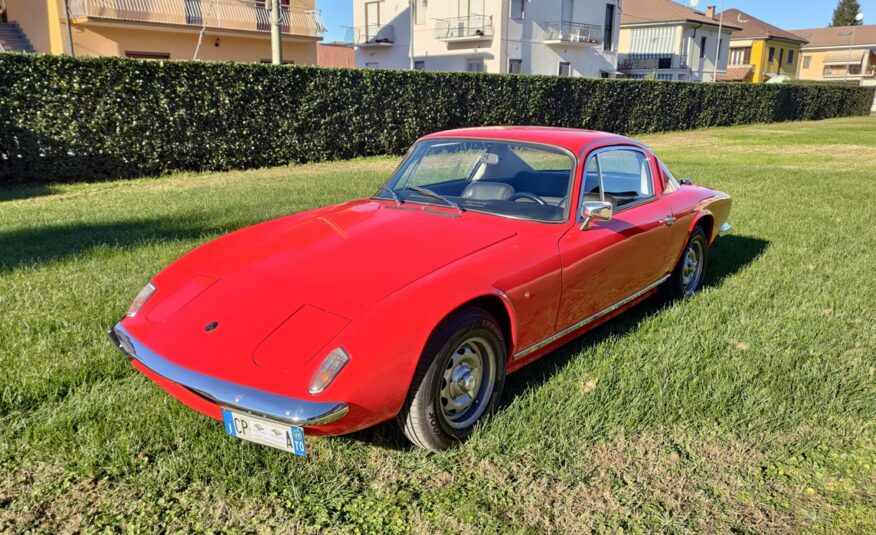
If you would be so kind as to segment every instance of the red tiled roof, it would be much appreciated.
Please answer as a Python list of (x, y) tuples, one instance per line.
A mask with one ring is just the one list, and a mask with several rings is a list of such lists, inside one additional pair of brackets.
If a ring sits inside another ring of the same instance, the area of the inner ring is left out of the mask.
[[(644, 24), (658, 22), (691, 22), (718, 26), (720, 22), (718, 19), (709, 17), (693, 8), (687, 7), (672, 0), (624, 0), (622, 4), (621, 25)], [(740, 26), (729, 24), (724, 20), (724, 27), (733, 30), (740, 30)]]
[(728, 68), (727, 72), (718, 76), (718, 81), (723, 81), (738, 82), (745, 81), (748, 76), (753, 73), (753, 65), (747, 65), (745, 66), (732, 66)]
[(876, 45), (876, 25), (862, 25), (855, 27), (851, 26), (820, 28), (793, 30), (793, 32), (803, 38), (808, 40), (808, 44), (802, 48), (834, 47), (848, 47), (853, 38), (852, 44), (856, 46), (872, 46)]
[(742, 29), (733, 33), (733, 39), (780, 39), (803, 44), (808, 41), (800, 36), (777, 27), (737, 9), (729, 9), (724, 12), (724, 21), (741, 27)]

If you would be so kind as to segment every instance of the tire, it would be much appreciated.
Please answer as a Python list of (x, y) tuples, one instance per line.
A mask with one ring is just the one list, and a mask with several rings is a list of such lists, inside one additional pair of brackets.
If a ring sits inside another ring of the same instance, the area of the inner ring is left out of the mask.
[(701, 226), (696, 226), (687, 242), (679, 260), (667, 282), (667, 295), (672, 299), (681, 299), (691, 296), (702, 288), (708, 261), (708, 239), (705, 232)]
[(467, 439), (472, 433), (477, 423), (494, 411), (500, 398), (505, 379), (506, 346), (502, 332), (495, 318), (479, 308), (467, 308), (453, 314), (439, 325), (426, 344), (417, 367), (405, 403), (396, 419), (407, 438), (416, 446), (433, 451), (441, 451)]

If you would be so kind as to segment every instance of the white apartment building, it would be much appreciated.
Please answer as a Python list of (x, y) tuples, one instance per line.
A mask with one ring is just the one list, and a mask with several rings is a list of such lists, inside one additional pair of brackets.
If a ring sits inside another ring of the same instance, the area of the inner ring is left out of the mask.
[(719, 77), (727, 72), (730, 41), (733, 32), (742, 29), (733, 25), (731, 20), (721, 20), (715, 16), (715, 6), (708, 6), (704, 13), (672, 0), (624, 0), (619, 43), (619, 59), (618, 68), (627, 77), (642, 78), (652, 75), (659, 80), (714, 81), (716, 72)]
[(505, 73), (598, 77), (613, 77), (616, 73), (621, 0), (353, 0), (355, 26), (348, 31), (348, 41), (354, 46), (357, 67)]

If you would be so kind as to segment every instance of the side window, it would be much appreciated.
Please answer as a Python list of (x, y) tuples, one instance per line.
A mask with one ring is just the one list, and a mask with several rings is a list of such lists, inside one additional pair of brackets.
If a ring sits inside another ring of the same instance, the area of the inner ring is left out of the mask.
[(680, 185), (674, 176), (666, 166), (661, 161), (660, 166), (664, 179), (663, 181), (664, 185), (664, 194), (671, 193), (679, 189)]
[(649, 197), (653, 195), (653, 185), (649, 162), (645, 155), (637, 150), (617, 149), (599, 153), (598, 156), (602, 179), (602, 186), (608, 202), (616, 202), (617, 207)]

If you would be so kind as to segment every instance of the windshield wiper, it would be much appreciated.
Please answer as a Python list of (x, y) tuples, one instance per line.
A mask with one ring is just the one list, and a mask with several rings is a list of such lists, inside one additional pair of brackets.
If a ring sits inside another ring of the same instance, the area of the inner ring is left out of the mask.
[(439, 200), (445, 203), (449, 206), (455, 209), (461, 214), (464, 212), (463, 208), (458, 204), (446, 197), (426, 188), (413, 185), (408, 185), (403, 189), (413, 191), (423, 196), (424, 196)]
[(397, 193), (391, 188), (383, 184), (378, 186), (380, 191), (388, 192), (392, 197), (399, 207), (403, 202)]

